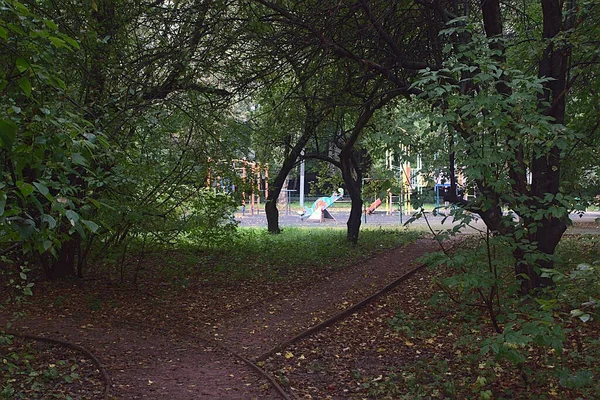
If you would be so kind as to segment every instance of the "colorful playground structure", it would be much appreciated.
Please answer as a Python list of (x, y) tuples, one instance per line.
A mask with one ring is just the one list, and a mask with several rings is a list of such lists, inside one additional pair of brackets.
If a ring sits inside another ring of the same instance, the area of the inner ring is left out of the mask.
[(377, 198), (365, 211), (366, 213), (371, 214), (382, 204), (382, 202), (380, 198)]
[[(264, 193), (264, 199), (268, 194), (268, 189), (269, 171), (268, 164), (263, 164), (256, 162), (248, 161), (246, 158), (233, 160), (227, 163), (220, 162), (209, 158), (208, 161), (209, 166), (207, 172), (206, 187), (212, 187), (233, 192), (240, 191), (242, 199), (241, 202), (243, 216), (247, 211), (252, 215), (260, 213), (261, 207), (261, 192)], [(240, 187), (236, 187), (231, 178), (225, 178), (217, 174), (219, 170), (223, 171), (232, 170), (241, 178)], [(246, 207), (249, 206), (249, 211)]]
[(326, 219), (332, 219), (336, 221), (332, 214), (327, 210), (333, 203), (342, 198), (344, 194), (344, 190), (340, 188), (329, 197), (322, 197), (317, 199), (313, 204), (311, 208), (304, 207), (304, 211), (300, 212), (301, 221), (305, 219), (322, 222)]

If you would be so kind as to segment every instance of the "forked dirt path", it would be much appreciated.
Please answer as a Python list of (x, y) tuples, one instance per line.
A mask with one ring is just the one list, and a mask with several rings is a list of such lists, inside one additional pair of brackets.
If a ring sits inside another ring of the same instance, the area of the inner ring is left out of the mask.
[(359, 264), (355, 264), (338, 271), (307, 287), (287, 293), (233, 315), (213, 326), (213, 335), (228, 347), (251, 359), (260, 358), (278, 345), (288, 341), (304, 331), (330, 318), (366, 298), (378, 292), (388, 284), (419, 266), (416, 260), (422, 255), (439, 249), (437, 243), (432, 240), (420, 239), (415, 243), (386, 252)]
[(242, 360), (261, 360), (272, 352), (286, 350), (282, 345), (311, 328), (340, 314), (419, 267), (416, 260), (425, 253), (438, 250), (437, 242), (427, 239), (420, 239), (415, 243), (394, 249), (359, 263), (342, 268), (310, 285), (295, 289), (249, 307), (239, 309), (208, 325), (199, 314), (194, 329), (183, 330), (175, 326), (173, 331), (144, 325), (123, 323), (116, 315), (114, 320), (96, 324), (85, 316), (58, 315), (30, 316), (19, 321), (12, 329), (24, 333), (64, 340), (86, 348), (96, 355), (110, 376), (110, 399), (274, 399), (286, 397), (277, 391), (272, 380), (253, 369), (252, 363)]

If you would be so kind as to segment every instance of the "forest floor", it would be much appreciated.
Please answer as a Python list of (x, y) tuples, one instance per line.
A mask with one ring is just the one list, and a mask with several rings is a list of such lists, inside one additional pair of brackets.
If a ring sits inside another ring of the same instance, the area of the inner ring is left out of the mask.
[[(442, 272), (423, 269), (417, 259), (426, 253), (440, 250), (435, 240), (422, 238), (411, 244), (393, 249), (356, 264), (333, 266), (320, 272), (300, 273), (276, 281), (217, 285), (194, 281), (177, 292), (156, 278), (136, 287), (122, 286), (103, 280), (48, 282), (36, 284), (36, 293), (24, 316), (13, 323), (11, 331), (63, 341), (76, 346), (69, 348), (21, 338), (10, 344), (0, 344), (0, 356), (25, 350), (43, 355), (30, 362), (43, 365), (49, 375), (71, 371), (73, 376), (57, 386), (53, 396), (67, 395), (83, 399), (265, 399), (292, 398), (337, 399), (390, 398), (486, 398), (487, 388), (497, 398), (571, 398), (553, 385), (538, 393), (505, 368), (497, 366), (493, 370), (498, 379), (480, 380), (482, 364), (461, 364), (459, 341), (467, 324), (442, 311), (429, 301), (439, 290), (431, 280)], [(445, 322), (444, 329), (433, 332), (422, 327), (437, 319)], [(23, 398), (53, 398), (32, 388)], [(81, 347), (96, 356), (97, 365), (78, 351)], [(387, 287), (388, 291), (370, 302), (360, 302)], [(151, 260), (147, 260), (146, 276), (153, 276)], [(0, 327), (4, 325), (10, 313), (0, 314)], [(172, 253), (168, 262), (177, 263), (179, 254)], [(596, 223), (586, 223), (585, 229), (599, 229)], [(446, 388), (447, 393), (427, 386), (433, 384)], [(481, 335), (490, 328), (481, 322)], [(153, 268), (160, 269), (161, 257)], [(108, 395), (104, 396), (104, 385), (108, 385)]]
[[(428, 252), (438, 250), (434, 240), (420, 239), (415, 243), (394, 249), (357, 264), (335, 267), (318, 275), (301, 276), (263, 285), (217, 286), (189, 287), (179, 293), (163, 290), (159, 281), (133, 292), (127, 287), (120, 287), (100, 281), (72, 282), (49, 282), (36, 284), (37, 292), (27, 307), (26, 315), (13, 323), (11, 330), (29, 335), (57, 339), (86, 349), (95, 355), (110, 378), (110, 399), (194, 399), (199, 398), (222, 399), (274, 399), (284, 397), (270, 381), (251, 367), (252, 360), (263, 366), (286, 349), (278, 347), (306, 330), (327, 320), (384, 288), (388, 284), (418, 268), (417, 258)], [(77, 367), (78, 376), (87, 380), (76, 386), (74, 398), (102, 398), (102, 379), (96, 366), (89, 362)], [(24, 338), (4, 349), (25, 346)], [(74, 355), (60, 354), (54, 357), (67, 361)], [(28, 398), (47, 398), (34, 392), (27, 393)], [(51, 351), (72, 353), (74, 349), (60, 348)]]

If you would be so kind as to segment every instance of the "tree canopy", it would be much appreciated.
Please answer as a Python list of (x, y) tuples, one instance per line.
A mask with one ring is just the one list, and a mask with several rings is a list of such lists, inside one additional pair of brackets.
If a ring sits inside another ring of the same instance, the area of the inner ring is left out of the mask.
[[(0, 133), (3, 171), (0, 192), (3, 252), (17, 249), (33, 256), (50, 277), (82, 273), (88, 251), (96, 241), (104, 246), (123, 245), (129, 237), (165, 240), (184, 231), (190, 207), (206, 195), (205, 184), (213, 177), (240, 185), (232, 161), (246, 156), (274, 167), (266, 203), (270, 232), (280, 231), (275, 200), (302, 153), (339, 167), (352, 202), (347, 238), (355, 244), (359, 236), (364, 167), (357, 159), (369, 146), (356, 147), (365, 139), (365, 127), (373, 127), (375, 133), (416, 152), (427, 139), (436, 143), (436, 161), (446, 159), (444, 173), (451, 185), (449, 201), (483, 218), (492, 233), (510, 238), (516, 262), (516, 276), (524, 276), (522, 292), (543, 284), (538, 268), (551, 267), (551, 256), (569, 221), (567, 215), (597, 193), (598, 81), (598, 8), (594, 1), (521, 3), (517, 2), (345, 0), (334, 4), (309, 0), (289, 2), (280, 0), (147, 2), (104, 0), (82, 4), (70, 1), (22, 2), (3, 0), (0, 40), (4, 57), (0, 63), (2, 102)], [(407, 115), (390, 118), (422, 128), (386, 131), (384, 113)], [(456, 177), (460, 173), (477, 196), (467, 199), (461, 196)], [(419, 113), (406, 113), (399, 100), (410, 102)], [(414, 124), (408, 114), (427, 121)], [(518, 218), (502, 212), (508, 207)]]

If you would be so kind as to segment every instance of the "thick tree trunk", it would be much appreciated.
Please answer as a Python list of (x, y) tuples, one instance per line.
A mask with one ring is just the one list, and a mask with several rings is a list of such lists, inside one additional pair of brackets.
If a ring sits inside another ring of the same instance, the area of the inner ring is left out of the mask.
[(362, 207), (363, 203), (360, 194), (361, 190), (360, 189), (356, 191), (351, 191), (351, 212), (349, 218), (347, 222), (347, 241), (357, 245), (362, 219)]
[[(556, 124), (564, 124), (565, 120), (566, 74), (570, 53), (569, 47), (557, 47), (551, 41), (544, 52), (539, 64), (538, 76), (552, 78), (545, 86), (544, 94), (540, 98), (540, 109), (542, 113), (553, 118)], [(531, 193), (533, 197), (542, 198), (548, 194), (557, 195), (560, 191), (561, 160), (560, 149), (554, 145), (546, 154), (539, 155), (532, 160), (532, 178)], [(541, 254), (552, 256), (567, 227), (567, 215), (558, 218), (550, 215), (546, 215), (539, 221), (531, 221), (537, 228), (531, 236), (531, 241), (537, 244), (537, 249)], [(559, 0), (542, 0), (543, 26), (543, 39), (551, 39), (557, 36), (566, 27), (563, 23), (563, 2)], [(525, 272), (527, 277), (521, 281), (521, 293), (526, 294), (535, 288), (553, 284), (551, 279), (541, 277), (538, 268), (553, 268), (553, 261), (544, 259), (537, 262), (535, 266), (522, 262), (516, 266), (516, 273)], [(548, 205), (539, 205), (539, 209), (547, 209)], [(550, 107), (544, 110), (544, 103), (549, 103)], [(551, 205), (562, 206), (554, 200)]]
[(351, 210), (349, 218), (347, 222), (347, 240), (353, 244), (357, 244), (360, 230), (363, 204), (362, 197), (362, 173), (351, 148), (340, 153), (340, 159), (342, 175), (346, 187), (346, 191), (349, 193), (351, 200)]
[(269, 189), (265, 205), (265, 212), (267, 220), (268, 232), (276, 234), (281, 232), (279, 225), (279, 213), (277, 207), (277, 202), (280, 194), (288, 175), (293, 168), (308, 140), (312, 135), (317, 125), (309, 122), (307, 117), (307, 125), (302, 136), (291, 150), (274, 180), (272, 184), (269, 185)]
[(267, 220), (268, 230), (269, 233), (277, 234), (281, 232), (279, 225), (279, 212), (277, 206), (279, 196), (289, 173), (293, 167), (299, 153), (294, 156), (290, 153), (278, 173), (273, 182), (270, 186), (265, 204), (265, 212)]
[[(540, 220), (535, 221), (525, 215), (523, 223), (530, 233), (527, 238), (529, 243), (537, 243), (536, 250), (542, 258), (534, 262), (527, 261), (529, 250), (518, 248), (514, 251), (516, 277), (520, 280), (521, 294), (528, 294), (532, 289), (553, 284), (551, 279), (541, 277), (540, 268), (553, 268), (553, 262), (543, 256), (552, 256), (566, 228), (567, 215), (558, 218), (546, 215)], [(544, 84), (545, 90), (539, 99), (540, 113), (554, 118), (555, 123), (564, 124), (565, 117), (566, 72), (570, 55), (568, 47), (556, 48), (554, 43), (550, 42), (544, 52), (539, 62), (538, 76), (552, 78), (552, 80)], [(548, 194), (557, 195), (559, 190), (561, 158), (559, 149), (555, 146), (545, 153), (535, 155), (531, 162), (532, 183), (531, 190), (527, 190), (523, 152), (522, 146), (516, 149), (519, 167), (511, 169), (510, 176), (514, 180), (513, 191), (516, 196), (524, 195), (531, 198), (543, 198)], [(563, 22), (563, 0), (542, 0), (543, 28), (543, 38), (547, 40), (556, 37), (563, 29), (569, 29)], [(500, 0), (489, 0), (481, 3), (485, 30), (488, 37), (501, 37), (503, 33)], [(543, 212), (548, 209), (548, 204), (539, 204), (533, 200), (530, 212), (537, 210)], [(508, 86), (502, 84), (498, 86), (499, 93), (510, 94)], [(503, 53), (503, 45), (499, 42), (491, 45)], [(551, 104), (546, 110), (544, 104)], [(554, 202), (550, 205), (562, 206)], [(503, 60), (504, 54), (498, 56)], [(488, 225), (488, 221), (483, 218)]]
[[(518, 247), (513, 253), (515, 260), (515, 272), (520, 281), (520, 293), (526, 295), (536, 288), (552, 286), (554, 283), (551, 278), (542, 277), (539, 269), (548, 269), (553, 268), (553, 261), (549, 259), (541, 259), (533, 263), (526, 261), (527, 252)], [(538, 225), (536, 232), (529, 237), (529, 241), (533, 243), (537, 242), (536, 250), (540, 255), (552, 256), (563, 234), (567, 230), (567, 225), (563, 219), (555, 218), (545, 218), (540, 221), (531, 221), (525, 222), (525, 225)]]
[(268, 192), (268, 196), (266, 200), (265, 207), (265, 211), (267, 222), (268, 232), (276, 234), (281, 232), (279, 225), (279, 212), (277, 206), (277, 199), (281, 190), (280, 186), (275, 189), (270, 189)]

